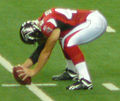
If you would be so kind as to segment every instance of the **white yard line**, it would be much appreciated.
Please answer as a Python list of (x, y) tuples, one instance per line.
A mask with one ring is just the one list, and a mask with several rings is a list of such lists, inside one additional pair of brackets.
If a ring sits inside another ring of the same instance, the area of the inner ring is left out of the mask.
[[(46, 87), (54, 87), (58, 85), (56, 84), (48, 83), (42, 84), (44, 83), (34, 83), (35, 86)], [(2, 87), (18, 87), (23, 85), (17, 84), (1, 84)]]
[[(55, 101), (51, 98), (40, 89), (35, 85), (33, 84), (25, 86), (32, 92), (40, 99), (43, 101)], [(10, 63), (9, 61), (8, 61), (0, 55), (0, 64), (8, 71), (12, 73), (12, 69), (13, 67)]]
[(106, 32), (115, 33), (117, 31), (115, 29), (110, 26), (107, 26)]
[(111, 91), (119, 91), (120, 89), (120, 88), (119, 88), (112, 83), (103, 83), (102, 85), (106, 88)]
[(40, 89), (36, 86), (33, 84), (29, 85), (26, 86), (26, 87), (37, 96), (43, 101), (53, 101), (53, 99), (51, 98)]

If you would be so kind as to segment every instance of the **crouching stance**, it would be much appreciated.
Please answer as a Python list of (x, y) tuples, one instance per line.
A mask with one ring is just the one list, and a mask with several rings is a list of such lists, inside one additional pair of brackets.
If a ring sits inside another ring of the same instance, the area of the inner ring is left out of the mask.
[[(26, 75), (24, 79), (27, 77), (31, 77), (38, 73), (44, 66), (46, 63), (58, 39), (60, 44), (67, 62), (66, 70), (62, 75), (54, 76), (53, 75), (53, 80), (69, 80), (76, 79), (77, 81), (71, 85), (67, 87), (65, 87), (69, 90), (87, 89), (91, 89), (93, 88), (90, 76), (87, 67), (84, 56), (78, 45), (80, 45), (88, 43), (96, 39), (102, 35), (105, 31), (107, 26), (107, 22), (105, 18), (99, 11), (95, 10), (96, 11), (88, 10), (77, 10), (58, 8), (53, 8), (49, 10), (44, 12), (42, 16), (36, 20), (30, 21), (28, 21), (22, 24), (20, 31), (20, 35), (23, 42), (30, 44), (34, 44), (35, 42), (39, 42), (39, 46), (35, 51), (30, 58), (26, 60), (24, 64), (22, 64), (24, 72), (25, 73), (21, 72), (21, 75)], [(33, 69), (29, 69), (29, 67), (36, 63), (37, 61), (38, 63)]]

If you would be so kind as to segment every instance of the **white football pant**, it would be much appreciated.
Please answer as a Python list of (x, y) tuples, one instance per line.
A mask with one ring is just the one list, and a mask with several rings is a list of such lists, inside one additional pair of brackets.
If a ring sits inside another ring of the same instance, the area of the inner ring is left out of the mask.
[[(90, 42), (94, 40), (100, 36), (104, 33), (107, 27), (107, 22), (104, 16), (98, 11), (93, 11), (95, 12), (90, 13), (87, 17), (86, 21), (83, 23), (79, 25), (72, 30), (66, 35), (65, 34), (64, 38), (61, 40), (63, 49), (66, 44), (68, 48), (69, 47), (75, 45), (79, 45), (84, 44)], [(65, 42), (66, 38), (68, 40), (70, 40), (65, 43), (66, 41)]]

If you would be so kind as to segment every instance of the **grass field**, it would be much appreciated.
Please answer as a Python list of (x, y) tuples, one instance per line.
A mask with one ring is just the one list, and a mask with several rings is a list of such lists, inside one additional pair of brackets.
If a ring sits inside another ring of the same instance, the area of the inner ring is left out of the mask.
[[(116, 101), (114, 100), (120, 101), (120, 91), (110, 91), (102, 86), (102, 83), (106, 83), (110, 82), (120, 88), (120, 78), (119, 80), (120, 72), (120, 61), (119, 63), (120, 55), (120, 33), (119, 35), (120, 30), (119, 26), (120, 20), (120, 0), (31, 0), (33, 1), (27, 0), (19, 0), (21, 1), (13, 0), (1, 0), (0, 3), (0, 54), (9, 61), (13, 65), (19, 64), (24, 62), (24, 60), (28, 58), (33, 51), (38, 45), (32, 46), (26, 45), (21, 42), (19, 36), (19, 30), (21, 23), (27, 20), (35, 19), (41, 15), (44, 10), (54, 7), (77, 8), (82, 9), (97, 9), (101, 11), (108, 20), (108, 24), (117, 31), (114, 33), (109, 33), (107, 32), (101, 37), (97, 40), (91, 43), (84, 45), (80, 46), (85, 56), (91, 75), (93, 81), (94, 89), (90, 91), (86, 91), (82, 90), (78, 91), (68, 91), (64, 88), (72, 83), (74, 81), (51, 81), (51, 77), (64, 71), (65, 66), (65, 62), (59, 44), (56, 45), (50, 58), (50, 59), (41, 72), (33, 78), (33, 83), (54, 83), (58, 85), (55, 87), (38, 87), (41, 89), (49, 96), (55, 101)], [(24, 86), (16, 87), (2, 87), (1, 84), (16, 83), (12, 75), (0, 64), (0, 101), (39, 101), (41, 100)]]

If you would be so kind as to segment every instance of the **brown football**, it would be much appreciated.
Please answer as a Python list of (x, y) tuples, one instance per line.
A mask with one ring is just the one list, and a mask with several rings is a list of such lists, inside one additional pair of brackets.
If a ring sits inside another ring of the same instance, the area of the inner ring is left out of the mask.
[(16, 66), (18, 67), (14, 67), (13, 70), (13, 75), (16, 81), (22, 85), (27, 85), (31, 84), (31, 77), (27, 77), (23, 82), (22, 78), (24, 77), (24, 75), (20, 77), (18, 75), (23, 72), (19, 72), (18, 74), (17, 70), (22, 70), (24, 69), (20, 66)]

